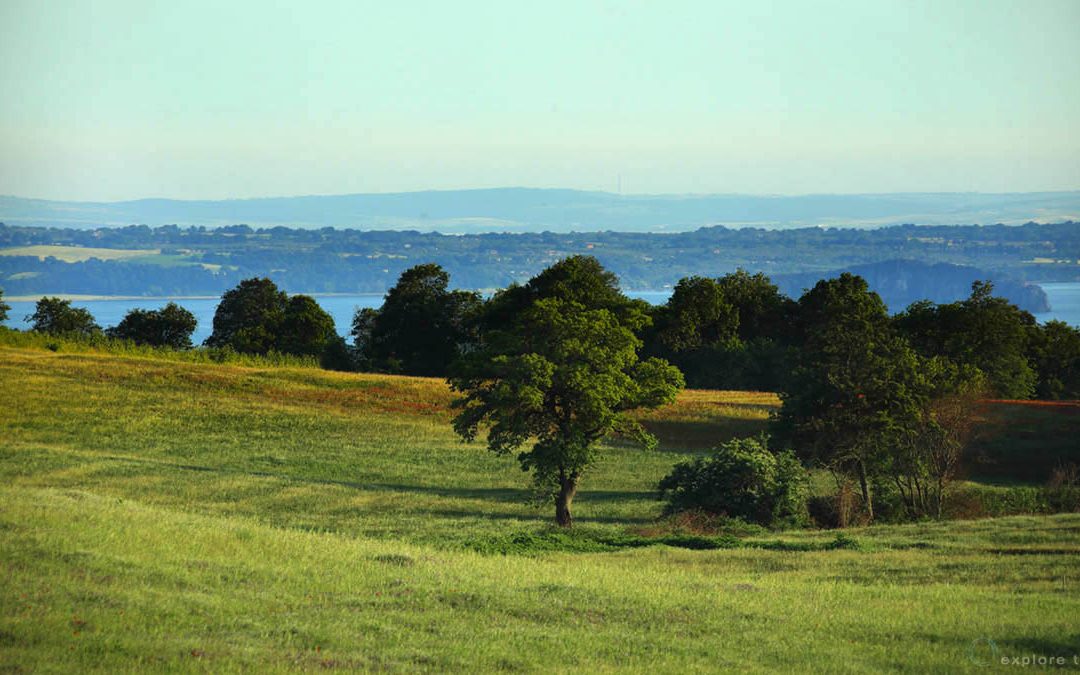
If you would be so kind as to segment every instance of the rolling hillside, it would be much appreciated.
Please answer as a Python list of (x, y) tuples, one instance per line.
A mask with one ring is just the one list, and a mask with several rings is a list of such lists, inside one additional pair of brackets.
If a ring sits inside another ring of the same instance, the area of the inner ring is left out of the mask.
[(412, 671), (660, 670), (960, 671), (975, 670), (989, 657), (1026, 654), (1070, 654), (1077, 649), (1075, 560), (1080, 551), (1080, 515), (1033, 516), (830, 531), (752, 532), (715, 540), (715, 550), (687, 550), (676, 539), (643, 541), (640, 533), (664, 528), (653, 488), (674, 462), (723, 438), (756, 432), (778, 402), (770, 393), (686, 392), (675, 405), (645, 417), (662, 438), (659, 451), (649, 452), (614, 442), (581, 487), (574, 535), (551, 532), (548, 512), (529, 505), (527, 483), (514, 460), (456, 440), (447, 425), (449, 392), (439, 380), (331, 373), (311, 368), (201, 364), (129, 355), (0, 347), (0, 665), (8, 670), (104, 671), (150, 667), (189, 671), (340, 669)]

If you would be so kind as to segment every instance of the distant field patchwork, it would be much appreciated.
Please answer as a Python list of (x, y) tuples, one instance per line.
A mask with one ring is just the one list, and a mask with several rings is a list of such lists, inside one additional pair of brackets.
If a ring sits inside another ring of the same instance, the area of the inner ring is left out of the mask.
[(36, 257), (43, 260), (49, 256), (68, 263), (81, 262), (95, 258), (102, 260), (128, 260), (148, 256), (160, 255), (161, 249), (119, 249), (50, 245), (33, 245), (31, 246), (15, 247), (0, 249), (0, 256)]

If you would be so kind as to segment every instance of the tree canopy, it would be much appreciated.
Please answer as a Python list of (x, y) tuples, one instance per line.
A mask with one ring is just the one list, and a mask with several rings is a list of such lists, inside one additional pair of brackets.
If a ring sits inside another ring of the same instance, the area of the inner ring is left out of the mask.
[(193, 313), (171, 302), (158, 310), (134, 309), (128, 312), (117, 326), (107, 329), (106, 333), (111, 337), (129, 340), (141, 344), (178, 349), (190, 349), (192, 345), (191, 336), (198, 324)]
[(380, 310), (359, 309), (354, 317), (352, 334), (361, 358), (371, 369), (415, 375), (445, 375), (449, 366), (472, 339), (472, 318), (481, 304), (480, 295), (474, 292), (449, 290), (449, 275), (437, 264), (425, 264), (413, 267), (403, 272), (394, 287), (389, 290)]
[[(333, 318), (311, 297), (306, 295), (289, 296), (267, 278), (256, 278), (242, 281), (237, 287), (225, 293), (215, 313), (213, 334), (206, 340), (206, 345), (212, 347), (229, 347), (239, 352), (261, 354), (273, 351), (301, 356), (321, 356), (328, 347), (340, 351)], [(339, 354), (327, 361), (344, 368), (345, 360)]]
[(32, 322), (31, 330), (52, 335), (77, 335), (86, 336), (101, 332), (100, 328), (89, 311), (84, 308), (72, 307), (70, 300), (62, 300), (56, 297), (42, 297), (36, 304), (34, 313), (27, 316), (26, 320)]
[(315, 299), (307, 295), (293, 295), (288, 300), (280, 326), (276, 341), (276, 349), (282, 353), (306, 356), (319, 356), (337, 336), (333, 318), (319, 306)]
[(1033, 331), (1031, 348), (1032, 360), (1038, 375), (1035, 394), (1044, 399), (1080, 399), (1080, 330), (1060, 321), (1049, 321), (1039, 329)]
[(913, 304), (895, 318), (897, 326), (919, 352), (926, 356), (943, 356), (958, 364), (974, 366), (984, 373), (992, 390), (999, 396), (1006, 398), (1029, 398), (1034, 391), (1037, 377), (1027, 357), (1031, 332), (1035, 325), (1034, 317), (1003, 298), (993, 296), (993, 284), (975, 281), (969, 298), (955, 303), (936, 305), (927, 301)]
[(893, 331), (885, 305), (860, 277), (845, 273), (836, 279), (822, 280), (800, 298), (798, 305), (801, 344), (792, 375), (781, 395), (783, 404), (774, 426), (777, 436), (795, 448), (805, 460), (816, 461), (858, 479), (869, 516), (873, 519), (872, 477), (881, 469), (883, 457), (903, 432), (918, 420), (926, 398), (925, 384), (921, 380), (919, 359), (913, 350)]
[(205, 343), (212, 347), (229, 347), (241, 353), (265, 354), (276, 348), (280, 329), (288, 302), (287, 295), (268, 278), (254, 278), (241, 281), (239, 285), (224, 294), (216, 310), (213, 322), (213, 332)]

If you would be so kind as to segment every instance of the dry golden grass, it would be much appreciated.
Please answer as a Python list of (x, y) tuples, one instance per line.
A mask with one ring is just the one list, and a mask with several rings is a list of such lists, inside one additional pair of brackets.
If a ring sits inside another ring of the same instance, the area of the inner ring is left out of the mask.
[(50, 256), (65, 262), (81, 262), (94, 258), (102, 260), (120, 260), (161, 254), (160, 249), (137, 250), (48, 245), (33, 245), (0, 249), (0, 256), (21, 256), (36, 257), (42, 260)]

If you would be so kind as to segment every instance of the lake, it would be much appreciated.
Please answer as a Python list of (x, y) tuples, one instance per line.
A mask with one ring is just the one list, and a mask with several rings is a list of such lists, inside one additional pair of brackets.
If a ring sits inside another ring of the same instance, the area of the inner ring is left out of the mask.
[[(1034, 315), (1041, 322), (1057, 319), (1080, 328), (1080, 282), (1046, 283), (1040, 284), (1047, 294), (1052, 310)], [(383, 294), (359, 294), (355, 295), (314, 295), (319, 303), (334, 319), (338, 333), (345, 336), (349, 335), (353, 315), (357, 308), (379, 307), (383, 300)], [(87, 308), (102, 327), (117, 325), (130, 309), (157, 309), (170, 300), (160, 299), (108, 299), (73, 301), (72, 306)], [(173, 300), (193, 313), (199, 322), (193, 337), (195, 344), (201, 343), (212, 331), (212, 319), (220, 298), (177, 298)], [(7, 301), (11, 308), (6, 325), (16, 328), (29, 328), (23, 318), (34, 311), (35, 302), (19, 301)], [(671, 291), (629, 291), (628, 295), (656, 304), (665, 303)]]

